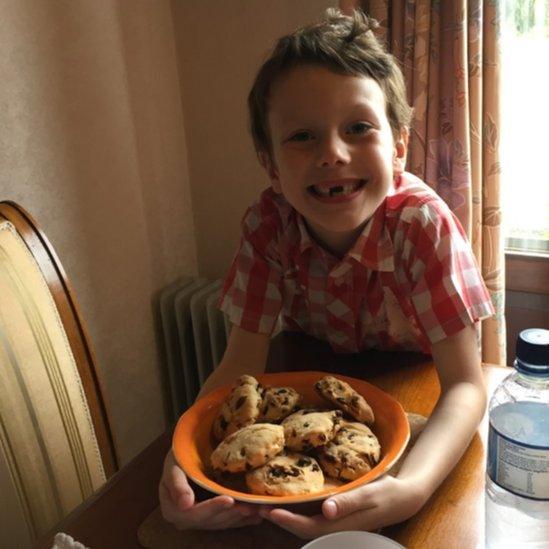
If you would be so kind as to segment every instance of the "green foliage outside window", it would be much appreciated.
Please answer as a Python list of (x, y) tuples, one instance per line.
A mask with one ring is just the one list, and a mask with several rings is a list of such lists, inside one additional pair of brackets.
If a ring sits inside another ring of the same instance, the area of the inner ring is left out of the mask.
[(549, 37), (549, 0), (504, 0), (504, 18), (506, 23), (511, 24), (519, 35), (529, 34), (542, 26), (543, 34)]

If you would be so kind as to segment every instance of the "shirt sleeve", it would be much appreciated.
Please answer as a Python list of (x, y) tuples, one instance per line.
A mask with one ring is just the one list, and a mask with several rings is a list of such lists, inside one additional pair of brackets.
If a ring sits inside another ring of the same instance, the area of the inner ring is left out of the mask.
[(442, 200), (430, 200), (413, 210), (406, 233), (404, 248), (403, 259), (410, 289), (410, 298), (418, 326), (430, 343), (433, 344), (460, 331), (465, 327), (494, 314), (494, 309), (487, 289), (464, 231), (457, 219)]
[(251, 332), (269, 334), (274, 330), (282, 304), (281, 288), (281, 276), (282, 270), (277, 251), (277, 230), (276, 215), (269, 214), (269, 205), (257, 203), (246, 212), (241, 225), (242, 232), (239, 245), (223, 285), (219, 305), (221, 310), (227, 314), (231, 323)]

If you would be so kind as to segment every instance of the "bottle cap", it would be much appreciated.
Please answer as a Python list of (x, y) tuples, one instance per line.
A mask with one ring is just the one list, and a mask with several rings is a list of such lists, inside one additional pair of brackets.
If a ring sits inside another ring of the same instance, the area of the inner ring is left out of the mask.
[(516, 352), (515, 368), (520, 372), (532, 375), (546, 376), (549, 375), (549, 330), (533, 328), (521, 331), (517, 337)]

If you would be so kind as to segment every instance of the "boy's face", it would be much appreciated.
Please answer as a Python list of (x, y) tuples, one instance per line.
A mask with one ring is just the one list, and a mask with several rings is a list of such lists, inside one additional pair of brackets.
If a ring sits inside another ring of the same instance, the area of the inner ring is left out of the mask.
[(372, 78), (341, 75), (319, 66), (300, 66), (293, 69), (276, 82), (271, 91), (270, 109), (268, 118), (272, 144), (272, 158), (262, 153), (260, 158), (268, 173), (274, 190), (283, 194), (289, 203), (303, 216), (316, 239), (338, 251), (352, 242), (387, 195), (395, 175), (404, 171), (407, 140), (406, 132), (395, 142), (386, 113), (385, 97), (379, 85)]

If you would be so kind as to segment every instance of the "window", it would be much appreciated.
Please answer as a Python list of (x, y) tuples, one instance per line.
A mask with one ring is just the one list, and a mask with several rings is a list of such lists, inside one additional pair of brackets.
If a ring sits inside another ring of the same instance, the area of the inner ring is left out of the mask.
[(501, 135), (500, 146), (503, 224), (506, 250), (549, 255), (549, 22), (549, 0), (502, 0), (501, 97)]

